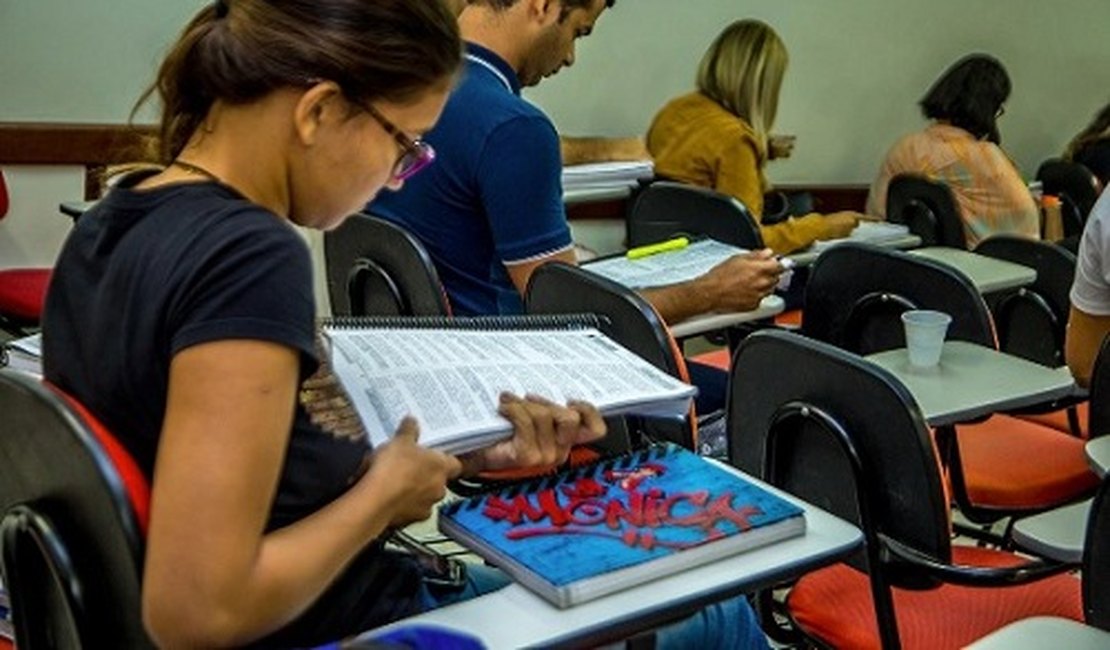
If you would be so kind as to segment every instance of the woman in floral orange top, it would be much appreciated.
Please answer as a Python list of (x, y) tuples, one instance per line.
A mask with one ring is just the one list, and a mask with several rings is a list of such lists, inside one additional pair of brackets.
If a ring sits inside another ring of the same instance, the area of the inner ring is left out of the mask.
[(993, 57), (977, 54), (964, 57), (946, 71), (920, 102), (924, 116), (933, 122), (923, 131), (904, 136), (889, 151), (870, 190), (867, 209), (870, 214), (885, 218), (887, 189), (890, 180), (899, 173), (916, 173), (950, 186), (959, 205), (969, 248), (993, 234), (1013, 234), (1036, 238), (1040, 237), (1040, 215), (1038, 207), (1014, 164), (999, 146), (1000, 138), (996, 122), (1011, 91), (1010, 80), (1002, 64)]

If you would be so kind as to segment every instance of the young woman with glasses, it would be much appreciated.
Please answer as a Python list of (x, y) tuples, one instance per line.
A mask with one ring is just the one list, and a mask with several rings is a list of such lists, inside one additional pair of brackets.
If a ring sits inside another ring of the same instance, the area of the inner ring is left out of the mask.
[(389, 529), (428, 517), (449, 479), (463, 472), (561, 461), (571, 444), (599, 438), (605, 426), (589, 404), (558, 406), (536, 398), (502, 397), (502, 413), (515, 425), (513, 439), (461, 459), (419, 447), (417, 423), (405, 421), (392, 442), (372, 451), (363, 437), (317, 427), (298, 398), (300, 385), (319, 367), (314, 352), (314, 306), (309, 250), (291, 225), (333, 229), (385, 186), (398, 186), (433, 160), (433, 152), (416, 137), (435, 124), (460, 64), (461, 45), (454, 17), (439, 0), (236, 0), (208, 5), (194, 17), (164, 60), (152, 90), (162, 105), (160, 157), (165, 168), (129, 178), (82, 217), (58, 259), (44, 319), (45, 376), (91, 409), (119, 438), (152, 482), (152, 503), (142, 585), (142, 616), (153, 641), (165, 646), (309, 646), (340, 638), (482, 590), (480, 571), (460, 591), (435, 591), (410, 556), (386, 550), (381, 539)]

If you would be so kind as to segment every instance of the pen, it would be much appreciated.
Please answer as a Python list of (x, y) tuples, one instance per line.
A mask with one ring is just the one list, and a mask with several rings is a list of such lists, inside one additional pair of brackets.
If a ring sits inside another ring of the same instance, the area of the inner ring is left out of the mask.
[(626, 256), (629, 259), (638, 259), (661, 253), (675, 251), (683, 249), (690, 244), (688, 237), (679, 237), (673, 239), (653, 244), (633, 248), (627, 251)]

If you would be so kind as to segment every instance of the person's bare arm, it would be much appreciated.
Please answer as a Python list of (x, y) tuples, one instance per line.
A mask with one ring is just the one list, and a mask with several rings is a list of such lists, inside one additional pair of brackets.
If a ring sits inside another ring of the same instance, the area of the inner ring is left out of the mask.
[(1089, 385), (1092, 372), (1103, 340), (1110, 331), (1110, 316), (1097, 316), (1089, 314), (1073, 306), (1070, 310), (1065, 343), (1066, 362), (1077, 383), (1085, 387)]
[(601, 162), (620, 161), (651, 160), (651, 156), (642, 137), (605, 138), (599, 137), (576, 137), (560, 136), (560, 148), (562, 156), (563, 165), (572, 165)]
[(668, 286), (642, 290), (641, 294), (651, 303), (667, 323), (673, 324), (697, 315), (710, 312), (740, 312), (754, 310), (762, 299), (774, 291), (783, 267), (768, 248), (742, 255), (737, 255), (719, 264), (704, 275), (689, 281)]
[(151, 524), (147, 544), (142, 594), (144, 623), (158, 644), (172, 646), (224, 646), (244, 644), (279, 628), (304, 611), (367, 543), (389, 527), (424, 518), (444, 494), (446, 481), (462, 469), (457, 459), (417, 446), (415, 423), (407, 422), (395, 440), (376, 451), (369, 470), (343, 495), (311, 516), (274, 532), (264, 533), (289, 439), (298, 375), (298, 352), (278, 344), (259, 341), (233, 340), (201, 344), (178, 352), (171, 364), (167, 407), (153, 481)]
[(558, 261), (570, 264), (577, 265), (574, 249), (568, 249), (554, 254), (524, 262), (505, 265), (508, 274), (521, 296), (525, 296), (528, 283), (533, 272), (543, 264), (553, 261)]

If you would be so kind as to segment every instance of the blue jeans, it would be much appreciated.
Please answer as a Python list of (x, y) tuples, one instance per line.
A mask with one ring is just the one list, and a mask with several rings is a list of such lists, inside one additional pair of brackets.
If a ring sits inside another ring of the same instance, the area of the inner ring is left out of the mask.
[[(767, 650), (769, 645), (756, 620), (753, 610), (742, 595), (731, 599), (710, 605), (686, 618), (656, 630), (656, 650), (679, 650), (690, 648), (701, 650), (712, 650), (718, 648), (725, 650)], [(507, 575), (498, 570), (484, 565), (467, 564), (467, 583), (461, 590), (440, 592), (429, 590), (427, 586), (423, 587), (422, 599), (428, 610), (463, 601), (500, 589), (511, 582)]]

